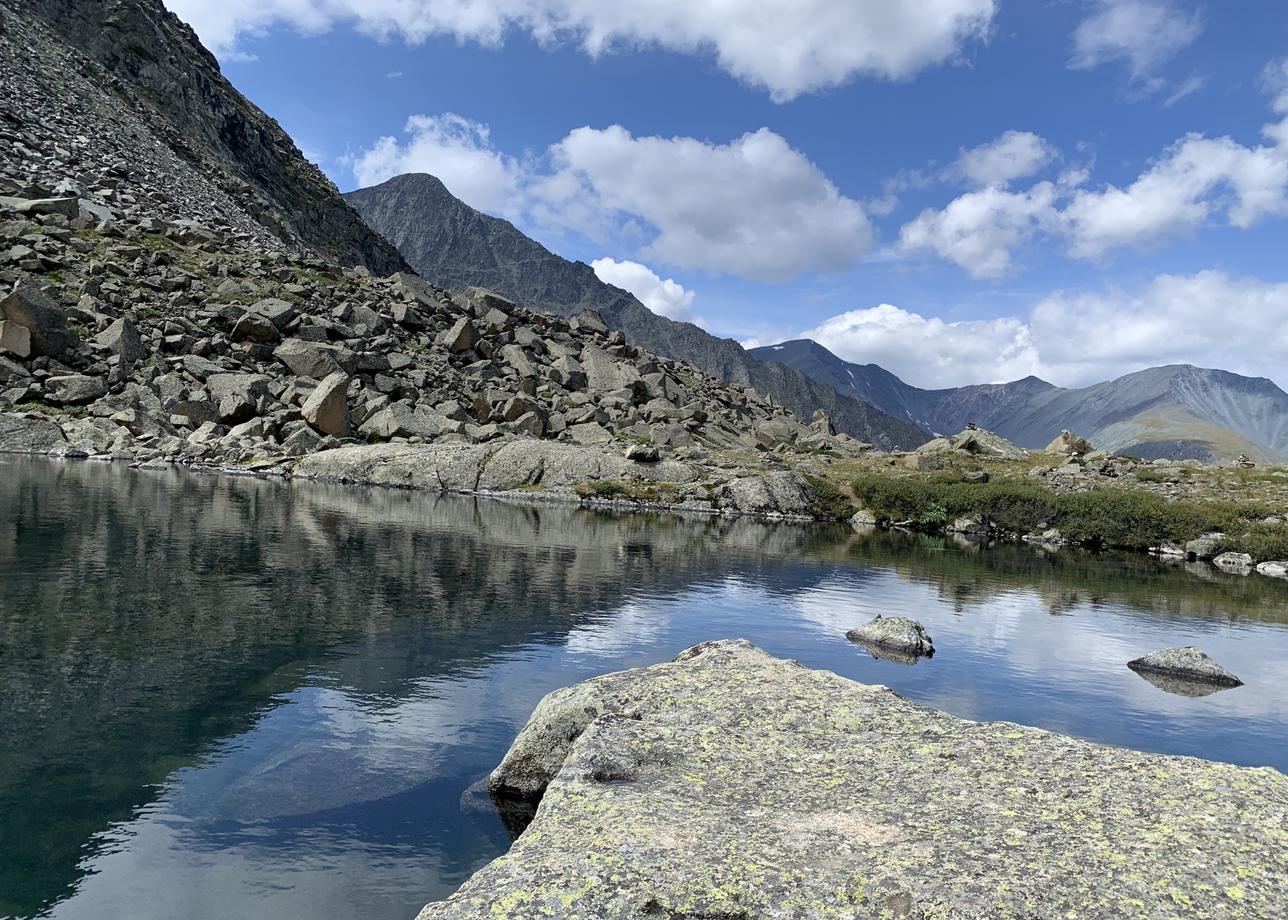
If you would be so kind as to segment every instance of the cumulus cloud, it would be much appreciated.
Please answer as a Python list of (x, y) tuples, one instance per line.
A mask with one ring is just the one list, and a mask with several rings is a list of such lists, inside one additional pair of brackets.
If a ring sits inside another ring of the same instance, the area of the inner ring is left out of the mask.
[(1055, 182), (1038, 182), (1026, 190), (1010, 190), (1007, 177), (1037, 162), (1038, 141), (1013, 138), (1014, 131), (963, 155), (958, 164), (960, 172), (975, 181), (994, 180), (983, 188), (966, 192), (941, 209), (928, 209), (902, 227), (897, 253), (931, 252), (981, 278), (999, 278), (1015, 270), (1014, 251), (1040, 234), (1063, 239), (1069, 256), (1098, 261), (1115, 249), (1153, 245), (1172, 237), (1188, 235), (1215, 221), (1245, 229), (1266, 218), (1288, 214), (1288, 62), (1279, 61), (1267, 68), (1262, 82), (1274, 97), (1273, 108), (1282, 120), (1263, 126), (1264, 144), (1246, 145), (1228, 136), (1211, 138), (1194, 132), (1178, 140), (1134, 180), (1126, 185), (1089, 186), (1089, 173), (1069, 169)]
[(912, 384), (931, 388), (1013, 380), (1032, 373), (1059, 385), (1082, 386), (1152, 366), (1181, 363), (1220, 368), (1251, 376), (1266, 376), (1288, 386), (1288, 330), (1281, 318), (1288, 314), (1288, 284), (1233, 277), (1217, 270), (1187, 275), (1161, 275), (1137, 291), (1113, 290), (1088, 293), (1056, 293), (1037, 302), (1027, 315), (955, 322), (926, 317), (886, 304), (836, 315), (803, 333), (849, 361), (882, 364)]
[(544, 158), (522, 161), (493, 149), (486, 126), (454, 115), (415, 116), (408, 121), (406, 138), (383, 137), (352, 161), (359, 185), (370, 185), (404, 172), (428, 172), (440, 177), (452, 192), (476, 208), (527, 222), (537, 228), (575, 231), (602, 244), (639, 245), (641, 256), (667, 265), (771, 281), (786, 280), (808, 271), (842, 269), (856, 262), (871, 243), (872, 231), (861, 204), (844, 196), (810, 160), (768, 128), (749, 133), (723, 145), (690, 138), (636, 137), (619, 125), (603, 129), (579, 127), (549, 149)]
[(1222, 213), (1229, 224), (1244, 229), (1263, 217), (1284, 213), (1288, 206), (1288, 150), (1281, 146), (1246, 147), (1228, 137), (1212, 138), (1191, 134), (1174, 145), (1157, 163), (1124, 189), (1111, 185), (1100, 190), (1078, 190), (1062, 215), (1073, 256), (1097, 259), (1110, 249), (1122, 246), (1138, 246), (1168, 236), (1191, 233), (1215, 215)]
[(591, 266), (600, 280), (623, 289), (633, 294), (654, 313), (679, 321), (693, 321), (690, 309), (695, 294), (672, 279), (663, 279), (645, 265), (629, 260), (619, 261), (606, 257), (591, 262)]
[(560, 205), (569, 198), (581, 200), (580, 210), (618, 215), (621, 220), (640, 220), (654, 231), (643, 253), (665, 264), (770, 281), (787, 280), (807, 270), (844, 268), (854, 263), (871, 243), (872, 230), (860, 203), (845, 197), (817, 167), (779, 135), (762, 128), (721, 146), (690, 138), (635, 137), (620, 125), (601, 130), (579, 127), (551, 149), (556, 176), (568, 181), (562, 200), (547, 187), (542, 188), (544, 204)]
[(972, 183), (978, 186), (1004, 186), (1017, 179), (1033, 175), (1050, 162), (1055, 156), (1055, 150), (1045, 139), (1033, 133), (1012, 130), (1006, 132), (991, 142), (962, 151), (957, 162), (957, 170)]
[(853, 310), (830, 318), (801, 335), (815, 340), (839, 356), (860, 363), (876, 363), (918, 386), (933, 388), (1016, 379), (1035, 372), (1040, 365), (1028, 337), (1028, 327), (1017, 318), (954, 322), (916, 314), (887, 303), (872, 308)]
[(391, 136), (382, 137), (351, 161), (354, 175), (360, 187), (375, 185), (403, 173), (429, 173), (439, 178), (452, 193), (477, 209), (510, 217), (520, 214), (525, 176), (519, 161), (492, 148), (488, 126), (450, 113), (438, 116), (413, 115), (403, 128), (407, 139), (402, 142)]
[(1001, 278), (1012, 271), (1011, 252), (1043, 229), (1049, 229), (1056, 220), (1057, 185), (1043, 181), (1025, 192), (1013, 192), (997, 187), (988, 187), (962, 195), (941, 210), (927, 209), (901, 229), (899, 247), (902, 252), (929, 251), (958, 265), (976, 278)]
[(1168, 0), (1096, 0), (1094, 12), (1081, 22), (1074, 34), (1074, 48), (1070, 66), (1077, 68), (1090, 68), (1109, 63), (1122, 62), (1128, 65), (1133, 81), (1153, 82), (1157, 69), (1195, 41), (1202, 32), (1202, 20), (1197, 11), (1187, 12)]
[(998, 6), (996, 0), (723, 0), (626, 0), (610, 3), (597, 0), (240, 0), (166, 0), (168, 7), (190, 23), (209, 47), (221, 56), (235, 50), (238, 39), (284, 25), (312, 35), (344, 23), (378, 37), (397, 36), (413, 44), (440, 35), (496, 47), (512, 32), (525, 32), (543, 44), (569, 43), (594, 56), (633, 46), (657, 47), (676, 52), (712, 55), (722, 69), (749, 85), (766, 89), (778, 101), (841, 84), (858, 75), (890, 79), (905, 79), (928, 67), (955, 59), (967, 42), (986, 39)]

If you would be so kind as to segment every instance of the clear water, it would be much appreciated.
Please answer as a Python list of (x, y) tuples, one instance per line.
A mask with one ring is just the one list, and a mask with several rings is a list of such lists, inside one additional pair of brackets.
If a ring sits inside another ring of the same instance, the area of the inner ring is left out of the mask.
[[(590, 675), (660, 661), (699, 641), (733, 636), (971, 718), (1009, 720), (1137, 748), (1288, 769), (1288, 584), (1130, 558), (1045, 553), (1026, 547), (975, 548), (950, 542), (832, 528), (599, 514), (565, 507), (525, 508), (492, 501), (128, 470), (103, 464), (63, 464), (0, 457), (0, 917), (371, 918), (410, 920), (425, 901), (443, 897), (509, 845), (499, 818), (462, 792), (491, 770), (542, 694)], [(1162, 691), (1123, 667), (1131, 657), (1162, 646), (1199, 644), (1248, 684), (1198, 699)], [(845, 640), (844, 631), (879, 612), (915, 615), (936, 639), (937, 657), (911, 667), (874, 659)]]

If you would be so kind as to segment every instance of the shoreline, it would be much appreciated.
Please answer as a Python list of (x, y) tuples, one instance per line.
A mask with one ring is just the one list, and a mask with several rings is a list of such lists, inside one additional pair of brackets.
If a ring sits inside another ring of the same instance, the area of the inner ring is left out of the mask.
[[(354, 449), (406, 459), (427, 458), (433, 445), (390, 444), (364, 447), (343, 447), (262, 465), (257, 468), (202, 463), (198, 457), (175, 460), (150, 460), (75, 452), (65, 453), (0, 447), (0, 456), (31, 457), (54, 461), (113, 463), (144, 472), (174, 470), (197, 474), (284, 481), (300, 481), (364, 488), (381, 488), (486, 499), (527, 506), (559, 505), (620, 514), (648, 514), (703, 518), (742, 518), (800, 526), (812, 524), (847, 526), (859, 532), (875, 529), (929, 536), (966, 539), (978, 544), (1029, 545), (1040, 551), (1110, 552), (1151, 557), (1165, 564), (1201, 565), (1208, 572), (1244, 577), (1255, 574), (1278, 581), (1288, 580), (1288, 572), (1262, 571), (1255, 565), (1231, 568), (1213, 564), (1210, 558), (1194, 558), (1175, 546), (1147, 551), (1119, 546), (1088, 546), (1072, 541), (1046, 539), (1040, 536), (949, 526), (934, 528), (917, 527), (911, 522), (878, 521), (869, 512), (859, 511), (851, 518), (825, 517), (788, 511), (653, 500), (628, 495), (598, 496), (591, 487), (597, 482), (617, 483), (607, 479), (572, 485), (522, 485), (506, 488), (461, 488), (448, 486), (432, 463), (409, 478), (387, 477), (371, 474), (298, 470), (311, 459), (316, 466)], [(743, 470), (746, 480), (763, 475)], [(431, 473), (437, 480), (437, 486), (426, 480)], [(462, 451), (479, 445), (458, 445)], [(595, 453), (593, 448), (574, 448)]]

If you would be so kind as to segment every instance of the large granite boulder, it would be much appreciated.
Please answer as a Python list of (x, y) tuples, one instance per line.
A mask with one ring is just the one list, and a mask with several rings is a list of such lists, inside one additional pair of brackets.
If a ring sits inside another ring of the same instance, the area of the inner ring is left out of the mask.
[(507, 854), (479, 871), (450, 899), (426, 906), (419, 920), (556, 917), (565, 920), (692, 918), (956, 918), (1275, 917), (1288, 897), (1288, 778), (1273, 769), (1254, 769), (1106, 747), (1015, 724), (969, 722), (908, 702), (892, 692), (774, 658), (742, 641), (695, 646), (670, 663), (596, 678), (545, 697), (488, 783), (498, 801), (543, 796), (534, 818)]

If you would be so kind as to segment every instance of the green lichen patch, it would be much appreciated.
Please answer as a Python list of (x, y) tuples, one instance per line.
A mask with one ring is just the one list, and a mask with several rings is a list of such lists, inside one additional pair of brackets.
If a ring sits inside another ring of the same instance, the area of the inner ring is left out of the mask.
[(488, 784), (495, 791), (545, 792), (535, 817), (507, 855), (480, 871), (452, 899), (427, 906), (419, 920), (484, 917), (633, 918), (816, 918), (1270, 918), (1280, 916), (1288, 893), (1288, 778), (1277, 772), (1113, 749), (1022, 726), (968, 722), (907, 702), (891, 692), (776, 659), (741, 641), (696, 646), (668, 664), (596, 678), (545, 698)]

